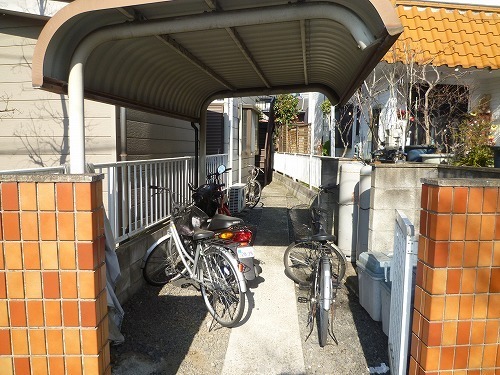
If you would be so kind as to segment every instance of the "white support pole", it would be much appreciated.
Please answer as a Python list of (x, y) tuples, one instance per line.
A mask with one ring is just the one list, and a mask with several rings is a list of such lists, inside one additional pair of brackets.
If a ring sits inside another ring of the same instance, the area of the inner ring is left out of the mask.
[(83, 77), (84, 62), (80, 61), (73, 64), (70, 71), (68, 83), (69, 109), (69, 129), (70, 173), (73, 174), (81, 174), (85, 173), (85, 137), (84, 114), (84, 75)]

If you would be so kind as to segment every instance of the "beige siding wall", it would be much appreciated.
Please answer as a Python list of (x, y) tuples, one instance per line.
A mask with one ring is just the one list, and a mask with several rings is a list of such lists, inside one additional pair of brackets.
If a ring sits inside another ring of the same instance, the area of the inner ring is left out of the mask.
[[(45, 22), (33, 19), (0, 14), (0, 170), (60, 165), (69, 162), (68, 121), (68, 106), (67, 97), (31, 88), (31, 64), (34, 48), (39, 34)], [(86, 131), (86, 149), (87, 161), (94, 163), (116, 161), (116, 120), (114, 106), (90, 101), (85, 101)]]
[(187, 156), (194, 155), (195, 137), (194, 131), (189, 122), (166, 117), (133, 110), (127, 110), (127, 148), (128, 160), (154, 159)]

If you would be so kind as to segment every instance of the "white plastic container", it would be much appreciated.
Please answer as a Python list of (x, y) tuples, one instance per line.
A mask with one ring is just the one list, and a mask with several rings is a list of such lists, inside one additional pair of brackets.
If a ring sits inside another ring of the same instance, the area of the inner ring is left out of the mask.
[(359, 259), (356, 263), (358, 268), (359, 298), (361, 306), (366, 310), (374, 321), (381, 321), (382, 317), (381, 287), (381, 283), (389, 279), (388, 276), (391, 258), (382, 253), (368, 252), (364, 252), (360, 254)]

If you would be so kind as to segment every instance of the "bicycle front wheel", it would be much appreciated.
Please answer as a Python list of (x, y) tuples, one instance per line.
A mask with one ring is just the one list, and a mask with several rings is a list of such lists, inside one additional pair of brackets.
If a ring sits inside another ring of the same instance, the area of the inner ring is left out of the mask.
[(213, 247), (206, 250), (202, 260), (202, 275), (201, 292), (209, 312), (220, 325), (226, 327), (231, 327), (237, 324), (241, 319), (244, 310), (245, 302), (245, 294), (242, 290), (241, 282), (237, 274), (237, 270), (231, 260), (230, 255), (222, 251), (219, 248)]
[(173, 239), (170, 234), (168, 234), (151, 246), (146, 253), (145, 260), (143, 266), (143, 275), (145, 279), (150, 285), (157, 286), (162, 286), (171, 281), (175, 280), (180, 277), (180, 274), (183, 268), (183, 265)]
[(315, 264), (322, 253), (328, 254), (331, 259), (332, 267), (332, 277), (334, 281), (340, 283), (345, 274), (346, 266), (345, 258), (338, 248), (334, 245), (311, 240), (291, 244), (285, 251), (284, 256), (284, 260), (285, 272), (287, 276), (297, 283), (306, 286), (310, 286), (313, 280), (313, 273)]
[(259, 182), (255, 180), (253, 180), (248, 183), (248, 190), (246, 196), (246, 206), (250, 208), (254, 208), (258, 203), (260, 201), (261, 193), (262, 188)]

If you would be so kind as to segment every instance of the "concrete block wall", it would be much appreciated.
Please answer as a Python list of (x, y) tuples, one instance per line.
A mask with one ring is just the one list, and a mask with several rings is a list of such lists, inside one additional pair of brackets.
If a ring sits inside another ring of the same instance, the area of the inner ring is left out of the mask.
[(368, 233), (368, 250), (388, 254), (392, 253), (394, 237), (395, 209), (402, 210), (412, 222), (418, 233), (420, 226), (420, 219), (422, 182), (422, 178), (461, 178), (472, 179), (485, 178), (500, 179), (500, 169), (460, 167), (445, 165), (436, 165), (421, 163), (403, 163), (401, 164), (381, 164), (373, 165), (372, 178), (372, 183), (370, 191), (370, 215)]
[(373, 165), (372, 178), (370, 193), (370, 215), (368, 231), (368, 251), (391, 254), (393, 250), (395, 220), (396, 216), (395, 210), (398, 209), (404, 212), (418, 231), (419, 226), (420, 214), (421, 179), (426, 178), (438, 177), (438, 170), (437, 165), (418, 163), (403, 163), (401, 164), (381, 164)]
[(119, 279), (115, 288), (115, 292), (120, 303), (123, 304), (144, 286), (146, 282), (143, 277), (142, 270), (142, 260), (147, 250), (153, 243), (167, 232), (167, 228), (164, 224), (153, 228), (130, 240), (124, 243), (116, 249), (117, 256), (119, 261), (121, 274)]

